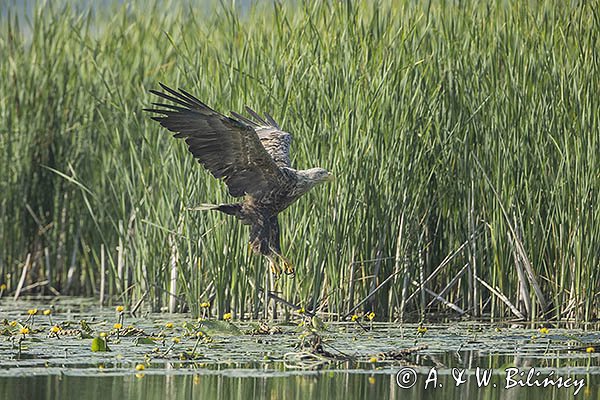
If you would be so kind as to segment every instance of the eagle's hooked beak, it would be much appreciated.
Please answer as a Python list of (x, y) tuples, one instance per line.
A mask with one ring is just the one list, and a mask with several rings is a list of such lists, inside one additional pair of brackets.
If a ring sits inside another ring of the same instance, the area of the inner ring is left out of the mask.
[(335, 180), (335, 176), (331, 173), (329, 171), (326, 177), (325, 176), (325, 181), (333, 181)]

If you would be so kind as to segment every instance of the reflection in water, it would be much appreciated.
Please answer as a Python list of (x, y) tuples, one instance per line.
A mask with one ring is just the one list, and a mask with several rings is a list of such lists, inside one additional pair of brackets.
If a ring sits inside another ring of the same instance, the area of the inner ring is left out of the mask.
[[(0, 399), (24, 399), (30, 400), (71, 399), (98, 400), (117, 399), (161, 400), (165, 399), (182, 400), (187, 399), (332, 399), (369, 399), (408, 398), (431, 399), (437, 398), (452, 399), (482, 398), (491, 399), (573, 399), (573, 388), (568, 389), (553, 387), (504, 389), (504, 375), (494, 375), (487, 388), (478, 388), (475, 377), (471, 375), (464, 384), (456, 388), (454, 379), (448, 374), (438, 375), (437, 388), (424, 388), (427, 375), (419, 373), (417, 383), (410, 389), (402, 389), (397, 385), (395, 375), (377, 373), (369, 374), (342, 372), (324, 372), (273, 377), (259, 376), (231, 376), (219, 374), (201, 375), (146, 375), (139, 377), (132, 375), (83, 377), (64, 375), (0, 378)], [(600, 394), (600, 377), (596, 375), (586, 376), (582, 375), (577, 377), (586, 379), (586, 385), (578, 395), (584, 398), (597, 399)]]

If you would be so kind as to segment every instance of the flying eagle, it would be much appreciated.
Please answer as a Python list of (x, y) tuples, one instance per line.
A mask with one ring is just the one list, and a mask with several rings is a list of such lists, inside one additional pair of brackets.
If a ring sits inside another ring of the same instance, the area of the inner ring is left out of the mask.
[(152, 103), (156, 108), (143, 110), (161, 115), (151, 117), (170, 131), (175, 132), (174, 137), (185, 139), (189, 151), (215, 178), (222, 179), (233, 197), (244, 197), (241, 202), (229, 204), (204, 204), (194, 210), (217, 210), (233, 216), (250, 226), (250, 244), (255, 252), (266, 256), (270, 262), (271, 271), (279, 277), (282, 263), (285, 274), (294, 274), (293, 266), (281, 253), (278, 214), (315, 186), (333, 178), (332, 174), (322, 168), (299, 170), (290, 167), (289, 149), (292, 135), (283, 131), (270, 115), (266, 114), (264, 119), (249, 107), (245, 108), (253, 120), (231, 111), (231, 117), (220, 114), (183, 89), (176, 91), (160, 83), (166, 93), (150, 90), (154, 94), (175, 104)]

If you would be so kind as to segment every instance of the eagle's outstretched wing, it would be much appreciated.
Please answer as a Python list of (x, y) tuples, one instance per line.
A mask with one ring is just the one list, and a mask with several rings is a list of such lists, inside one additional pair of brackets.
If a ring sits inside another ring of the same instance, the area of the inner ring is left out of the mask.
[(253, 127), (218, 113), (181, 88), (178, 92), (160, 83), (166, 94), (152, 89), (151, 93), (177, 104), (151, 103), (160, 108), (144, 110), (161, 115), (152, 117), (164, 127), (175, 133), (175, 138), (184, 138), (192, 154), (213, 176), (224, 180), (232, 196), (239, 197), (247, 194), (259, 200), (286, 184), (286, 176), (262, 144), (258, 134)]
[(290, 133), (282, 131), (279, 126), (269, 114), (265, 114), (265, 119), (259, 116), (255, 111), (246, 106), (246, 110), (255, 120), (249, 119), (235, 112), (231, 112), (232, 116), (244, 123), (254, 128), (260, 139), (263, 146), (279, 167), (290, 167), (289, 150), (292, 138)]

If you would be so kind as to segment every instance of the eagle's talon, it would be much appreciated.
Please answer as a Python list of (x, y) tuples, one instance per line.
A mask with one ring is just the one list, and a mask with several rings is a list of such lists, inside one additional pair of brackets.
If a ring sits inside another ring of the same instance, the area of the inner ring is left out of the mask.
[(277, 251), (273, 251), (274, 256), (272, 260), (270, 257), (270, 259), (272, 263), (276, 260), (280, 263), (281, 267), (279, 267), (281, 271), (282, 268), (284, 272), (287, 276), (293, 277), (295, 273), (294, 268), (291, 262), (285, 257), (278, 252)]
[(288, 260), (284, 259), (283, 260), (284, 273), (290, 277), (294, 277), (295, 273), (295, 271), (293, 265)]
[(281, 275), (281, 271), (282, 273), (280, 266), (277, 264), (279, 263), (273, 262), (271, 259), (270, 264), (270, 269), (271, 273), (275, 276), (276, 280), (277, 278), (278, 280)]

